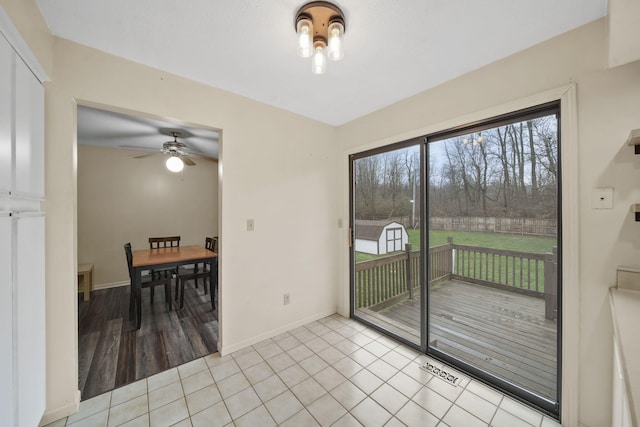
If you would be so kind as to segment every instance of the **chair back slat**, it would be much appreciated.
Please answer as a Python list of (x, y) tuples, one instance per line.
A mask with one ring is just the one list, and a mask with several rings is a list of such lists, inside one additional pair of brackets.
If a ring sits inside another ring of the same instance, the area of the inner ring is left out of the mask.
[(149, 237), (149, 243), (150, 249), (160, 248), (173, 247), (180, 247), (180, 236), (168, 236), (166, 237)]

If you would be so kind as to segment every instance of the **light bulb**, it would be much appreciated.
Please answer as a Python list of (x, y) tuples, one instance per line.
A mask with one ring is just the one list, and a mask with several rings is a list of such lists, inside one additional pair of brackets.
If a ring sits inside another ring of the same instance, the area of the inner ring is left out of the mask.
[(303, 18), (298, 21), (296, 26), (298, 39), (297, 44), (298, 44), (297, 49), (298, 55), (304, 58), (312, 57), (313, 49), (313, 42), (312, 38), (313, 30), (313, 24), (309, 19)]
[(481, 134), (480, 133), (477, 139), (478, 143), (482, 143), (483, 142), (483, 138)]
[(324, 74), (326, 70), (326, 63), (325, 46), (323, 42), (318, 42), (315, 44), (314, 53), (312, 59), (312, 72), (315, 74)]
[(328, 44), (328, 51), (327, 55), (330, 60), (336, 61), (342, 59), (344, 55), (344, 52), (342, 43), (344, 30), (344, 26), (339, 22), (334, 22), (329, 25), (328, 30), (329, 37)]
[(184, 163), (183, 162), (179, 157), (175, 156), (172, 156), (167, 159), (166, 164), (167, 169), (168, 169), (173, 172), (178, 172), (182, 171), (184, 167)]

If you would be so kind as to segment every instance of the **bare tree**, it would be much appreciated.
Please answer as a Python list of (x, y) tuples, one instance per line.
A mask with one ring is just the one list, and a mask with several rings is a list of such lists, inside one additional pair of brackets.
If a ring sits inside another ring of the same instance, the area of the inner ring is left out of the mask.
[(360, 219), (371, 219), (375, 217), (376, 211), (376, 195), (380, 182), (378, 169), (379, 161), (377, 156), (371, 156), (356, 160), (355, 165), (355, 174), (357, 194), (356, 195), (356, 212)]

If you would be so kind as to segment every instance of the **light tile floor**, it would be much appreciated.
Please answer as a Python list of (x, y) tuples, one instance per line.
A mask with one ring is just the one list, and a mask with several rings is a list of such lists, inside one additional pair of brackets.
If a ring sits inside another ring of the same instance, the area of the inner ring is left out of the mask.
[(420, 368), (428, 361), (438, 367), (442, 365), (350, 319), (333, 315), (223, 357), (216, 353), (82, 402), (78, 413), (53, 423), (47, 427), (175, 426), (179, 427), (252, 426), (442, 426), (547, 427), (560, 426), (554, 420), (478, 382), (447, 368), (461, 379), (456, 387)]

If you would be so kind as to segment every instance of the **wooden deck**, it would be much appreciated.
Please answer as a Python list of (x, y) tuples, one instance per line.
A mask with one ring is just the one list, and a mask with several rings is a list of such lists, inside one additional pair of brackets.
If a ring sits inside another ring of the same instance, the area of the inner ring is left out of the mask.
[[(431, 327), (429, 338), (432, 347), (470, 363), (491, 373), (533, 391), (542, 396), (555, 401), (557, 393), (556, 320), (546, 320), (544, 300), (511, 292), (455, 281), (447, 281), (431, 288), (429, 312)], [(418, 294), (414, 299), (408, 299), (375, 313), (369, 310), (358, 310), (358, 314), (415, 342), (419, 342), (420, 318), (420, 299)]]

